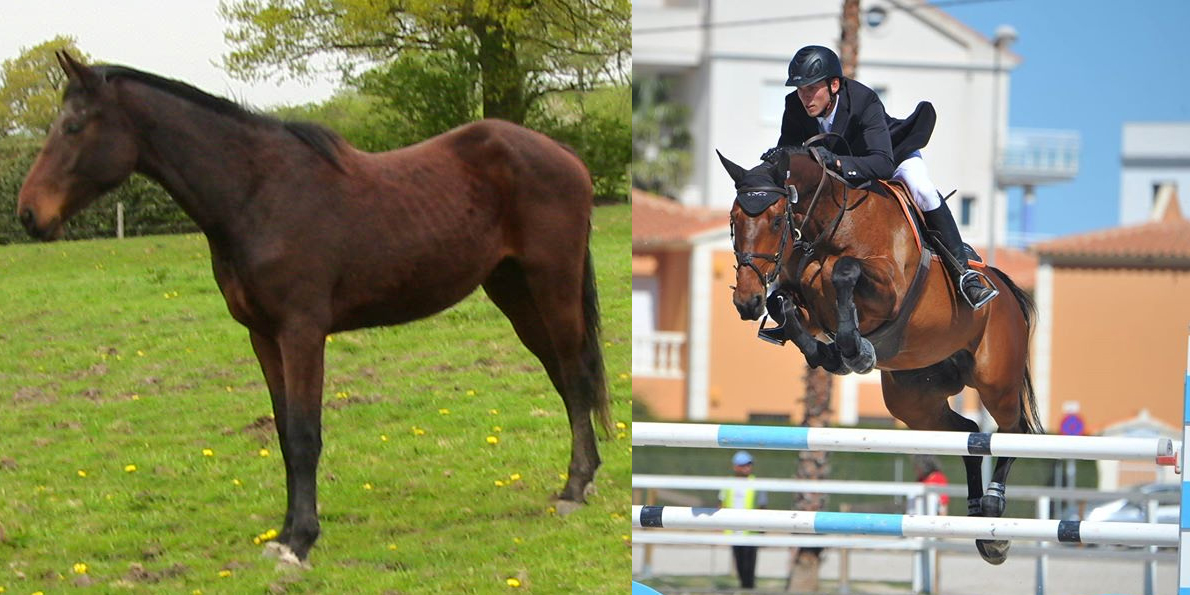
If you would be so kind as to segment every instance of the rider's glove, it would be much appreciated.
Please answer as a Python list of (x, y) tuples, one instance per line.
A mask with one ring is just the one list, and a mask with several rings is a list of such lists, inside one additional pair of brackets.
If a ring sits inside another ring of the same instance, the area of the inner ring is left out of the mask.
[(760, 158), (762, 162), (775, 163), (779, 156), (783, 154), (784, 147), (774, 147), (765, 151)]
[(818, 152), (822, 160), (823, 165), (829, 169), (839, 172), (842, 170), (841, 163), (837, 155), (828, 150), (819, 148)]

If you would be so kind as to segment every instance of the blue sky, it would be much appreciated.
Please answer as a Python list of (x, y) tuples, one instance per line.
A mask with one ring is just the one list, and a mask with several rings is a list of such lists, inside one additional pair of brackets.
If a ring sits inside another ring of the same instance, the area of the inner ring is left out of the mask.
[[(1190, 121), (1190, 2), (1183, 0), (1139, 0), (1105, 3), (1078, 0), (1002, 0), (943, 8), (950, 14), (990, 38), (999, 24), (1011, 24), (1020, 36), (1013, 48), (1024, 60), (1012, 74), (1009, 127), (1077, 130), (1081, 133), (1082, 153), (1079, 176), (1072, 182), (1037, 188), (1037, 201), (1030, 214), (1030, 231), (1055, 235), (1062, 235), (1114, 226), (1118, 221), (1121, 134), (1124, 121)], [(1019, 190), (1010, 194), (1010, 215), (1014, 229), (1019, 229), (1021, 202)]]

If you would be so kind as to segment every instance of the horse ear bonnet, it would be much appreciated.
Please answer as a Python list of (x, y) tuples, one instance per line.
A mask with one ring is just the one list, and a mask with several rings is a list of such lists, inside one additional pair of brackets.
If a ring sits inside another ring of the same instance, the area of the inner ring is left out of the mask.
[(736, 200), (740, 205), (742, 209), (748, 216), (753, 217), (762, 213), (784, 196), (780, 193), (766, 190), (749, 190), (745, 188), (738, 191), (736, 196)]

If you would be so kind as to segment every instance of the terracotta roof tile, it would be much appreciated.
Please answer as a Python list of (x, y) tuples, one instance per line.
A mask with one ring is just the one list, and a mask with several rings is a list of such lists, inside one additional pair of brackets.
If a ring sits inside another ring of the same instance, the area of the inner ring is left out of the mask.
[(1103, 261), (1108, 264), (1114, 261), (1153, 262), (1190, 261), (1190, 222), (1181, 217), (1175, 198), (1171, 207), (1165, 210), (1156, 221), (1137, 225), (1113, 228), (1068, 236), (1037, 244), (1033, 248), (1034, 252), (1043, 256), (1076, 258), (1088, 261)]
[(632, 241), (634, 246), (647, 246), (673, 244), (688, 244), (691, 237), (709, 230), (728, 227), (728, 213), (725, 211), (684, 206), (677, 202), (637, 189), (632, 189)]

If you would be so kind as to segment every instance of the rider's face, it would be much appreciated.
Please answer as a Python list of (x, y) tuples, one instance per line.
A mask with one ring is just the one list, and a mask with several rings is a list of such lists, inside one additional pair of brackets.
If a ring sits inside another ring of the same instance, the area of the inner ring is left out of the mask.
[(838, 79), (829, 79), (829, 82), (825, 80), (809, 85), (797, 87), (798, 96), (808, 115), (812, 117), (823, 117), (831, 106), (831, 91), (838, 91)]

